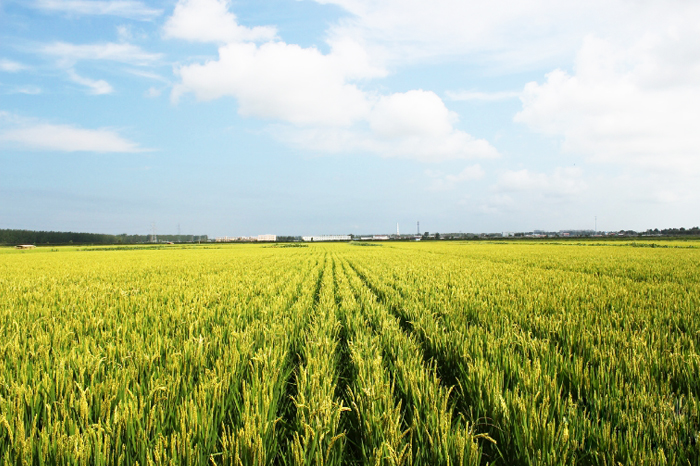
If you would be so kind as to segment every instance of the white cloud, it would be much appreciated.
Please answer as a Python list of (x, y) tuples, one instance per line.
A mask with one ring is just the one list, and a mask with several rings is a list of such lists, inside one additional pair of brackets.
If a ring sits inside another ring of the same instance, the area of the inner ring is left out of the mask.
[(245, 41), (266, 41), (273, 40), (276, 36), (276, 28), (268, 26), (258, 26), (251, 28), (239, 25), (236, 16), (228, 10), (229, 0), (179, 0), (175, 7), (173, 15), (167, 20), (163, 30), (166, 38), (176, 38), (200, 42), (210, 42), (222, 44)]
[(350, 127), (332, 127), (316, 125), (307, 128), (291, 127), (276, 127), (274, 133), (277, 138), (296, 146), (321, 152), (365, 152), (387, 157), (411, 158), (426, 162), (436, 162), (455, 159), (492, 158), (499, 157), (498, 151), (485, 140), (477, 139), (453, 126), (457, 119), (457, 115), (448, 110), (440, 98), (432, 92), (416, 90), (403, 93), (396, 93), (374, 99), (364, 96), (369, 107), (360, 123)]
[(700, 134), (697, 130), (700, 119), (700, 43), (697, 39), (700, 29), (691, 19), (686, 20), (676, 19), (672, 27), (668, 26), (659, 31), (651, 31), (630, 43), (592, 37), (587, 38), (578, 54), (574, 74), (557, 69), (547, 75), (544, 84), (530, 83), (526, 85), (522, 96), (523, 108), (515, 119), (544, 134), (562, 138), (564, 151), (584, 154), (594, 161), (631, 164), (648, 169), (700, 173)]
[(433, 137), (422, 135), (414, 135), (390, 139), (385, 138), (370, 131), (357, 128), (340, 128), (318, 127), (305, 128), (277, 126), (272, 131), (274, 137), (298, 147), (324, 153), (364, 152), (386, 157), (410, 158), (425, 162), (437, 162), (458, 159), (493, 158), (500, 156), (498, 151), (485, 140), (475, 138), (465, 132), (453, 129), (446, 137)]
[[(111, 94), (114, 90), (108, 82), (102, 79), (95, 80), (77, 74), (73, 67), (80, 61), (110, 61), (122, 63), (137, 67), (146, 67), (152, 65), (162, 57), (162, 54), (146, 52), (139, 47), (128, 43), (75, 44), (61, 42), (49, 43), (39, 48), (39, 52), (56, 59), (57, 66), (66, 70), (69, 80), (89, 88), (89, 93), (93, 95)], [(151, 78), (158, 75), (141, 70), (127, 69), (129, 73)]]
[(193, 92), (199, 100), (211, 100), (226, 96), (236, 97), (241, 115), (280, 120), (297, 125), (349, 126), (369, 115), (371, 103), (365, 93), (349, 81), (386, 75), (386, 71), (369, 63), (365, 50), (358, 44), (343, 39), (331, 43), (331, 53), (324, 54), (314, 47), (305, 48), (273, 40), (259, 45), (244, 41), (273, 39), (276, 33), (270, 29), (245, 28), (237, 25), (235, 16), (228, 11), (228, 2), (223, 0), (181, 0), (165, 27), (166, 36), (227, 43), (219, 48), (219, 60), (183, 66), (176, 70), (182, 82), (174, 87), (172, 95), (174, 102), (184, 93)]
[(355, 147), (387, 156), (402, 156), (428, 161), (435, 161), (451, 159), (488, 158), (497, 157), (498, 153), (487, 141), (475, 139), (470, 135), (453, 127), (458, 120), (457, 114), (448, 110), (443, 101), (434, 92), (419, 90), (413, 90), (403, 93), (395, 93), (381, 97), (377, 100), (367, 118), (371, 133), (364, 138), (356, 137)]
[[(324, 152), (364, 151), (387, 157), (407, 157), (427, 161), (433, 161), (461, 158), (497, 157), (499, 153), (487, 141), (476, 138), (454, 127), (458, 119), (455, 113), (449, 111), (440, 97), (431, 91), (415, 90), (381, 96), (364, 90), (359, 85), (360, 81), (386, 76), (387, 71), (371, 58), (363, 44), (347, 38), (337, 37), (329, 40), (330, 52), (325, 54), (314, 47), (306, 47), (272, 40), (259, 45), (235, 31), (235, 16), (228, 13), (227, 2), (219, 0), (191, 0), (180, 2), (168, 24), (181, 24), (174, 18), (185, 18), (184, 11), (190, 11), (193, 17), (209, 18), (214, 16), (224, 18), (233, 35), (226, 38), (216, 25), (211, 28), (211, 37), (181, 32), (186, 30), (200, 31), (202, 27), (180, 28), (179, 36), (198, 40), (225, 41), (231, 42), (219, 47), (219, 58), (202, 64), (183, 65), (175, 71), (182, 81), (173, 87), (171, 98), (176, 103), (184, 93), (192, 92), (200, 100), (206, 101), (228, 96), (236, 98), (240, 115), (280, 121), (285, 124), (271, 128), (277, 138), (298, 146)], [(167, 26), (166, 34), (173, 37), (172, 26)]]
[(449, 100), (458, 101), (496, 101), (512, 99), (519, 97), (521, 92), (506, 91), (492, 92), (464, 91), (447, 91), (446, 95)]
[(156, 73), (142, 69), (130, 68), (125, 68), (123, 71), (133, 75), (153, 80), (162, 82), (169, 85), (171, 82), (170, 80)]
[(114, 90), (110, 84), (103, 80), (92, 80), (92, 79), (80, 76), (72, 69), (68, 71), (70, 79), (74, 82), (90, 88), (89, 94), (97, 95), (111, 94)]
[(147, 91), (145, 95), (150, 98), (155, 98), (160, 96), (162, 91), (161, 90), (154, 87), (150, 87)]
[(343, 68), (337, 65), (342, 60), (332, 55), (324, 55), (315, 48), (305, 48), (280, 42), (270, 42), (259, 46), (252, 43), (227, 44), (219, 49), (219, 60), (179, 67), (178, 73), (183, 81), (173, 89), (173, 97), (176, 101), (182, 93), (191, 91), (201, 100), (210, 100), (226, 96), (236, 97), (241, 115), (283, 120), (294, 124), (349, 125), (369, 114), (370, 106), (365, 94), (355, 85), (347, 83)]
[[(590, 180), (585, 178), (583, 170), (577, 167), (558, 167), (549, 172), (539, 172), (526, 169), (514, 170), (506, 170), (498, 175), (496, 182), (487, 190), (480, 190), (477, 196), (470, 196), (459, 203), (465, 208), (477, 214), (502, 217), (504, 229), (513, 229), (505, 225), (521, 225), (515, 229), (522, 231), (524, 229), (578, 228), (583, 213), (587, 215), (590, 211), (586, 205), (608, 206), (613, 200), (619, 200), (619, 197), (607, 198), (611, 191), (605, 190), (606, 186), (615, 186), (615, 184), (606, 185), (605, 180)], [(590, 213), (591, 224), (595, 213)]]
[(455, 188), (459, 184), (465, 183), (469, 181), (475, 181), (481, 179), (485, 176), (485, 172), (479, 164), (465, 167), (462, 171), (455, 175), (450, 174), (446, 175), (441, 172), (433, 170), (426, 170), (425, 172), (432, 180), (431, 190), (438, 191), (450, 190)]
[(459, 0), (436, 0), (429, 2), (417, 0), (315, 0), (320, 3), (331, 3), (339, 6), (353, 15), (343, 19), (330, 30), (331, 37), (347, 37), (373, 44), (373, 54), (381, 55), (393, 62), (402, 63), (453, 56), (468, 56), (477, 61), (511, 69), (532, 66), (568, 57), (584, 35), (592, 31), (611, 29), (615, 26), (618, 30), (629, 29), (627, 25), (653, 7), (623, 0), (597, 0), (566, 2), (555, 0), (495, 0), (488, 2), (478, 2)]
[(125, 43), (85, 44), (80, 45), (62, 42), (56, 42), (54, 43), (45, 45), (39, 50), (44, 54), (56, 57), (64, 66), (70, 66), (80, 60), (104, 60), (120, 62), (138, 66), (149, 65), (160, 59), (162, 55), (158, 53), (151, 53), (144, 51), (139, 47), (131, 44)]
[(433, 138), (439, 138), (449, 136), (453, 129), (452, 125), (458, 118), (454, 112), (450, 112), (439, 97), (434, 93), (421, 90), (414, 90), (404, 93), (397, 93), (381, 97), (374, 107), (368, 119), (372, 131), (378, 136), (385, 139), (404, 138), (414, 136), (425, 136)]
[(496, 192), (503, 193), (518, 193), (522, 194), (527, 193), (550, 198), (564, 197), (577, 195), (585, 191), (588, 187), (582, 176), (583, 174), (582, 170), (576, 167), (560, 168), (555, 169), (552, 174), (540, 173), (532, 172), (526, 169), (515, 171), (509, 170), (499, 175), (497, 183), (492, 187)]
[(128, 153), (143, 152), (139, 145), (124, 138), (114, 131), (109, 129), (87, 129), (69, 125), (61, 125), (37, 123), (0, 131), (0, 143), (11, 143), (25, 149), (45, 150), (63, 152), (109, 152)]
[(14, 61), (5, 59), (0, 59), (0, 71), (9, 72), (18, 72), (26, 69), (26, 66)]
[(20, 86), (16, 87), (13, 91), (13, 93), (16, 93), (30, 95), (37, 95), (42, 93), (42, 89), (36, 86), (31, 85), (28, 85), (24, 86)]
[(111, 15), (140, 20), (151, 20), (156, 18), (162, 14), (162, 10), (155, 9), (148, 7), (143, 2), (128, 0), (35, 0), (34, 7), (47, 11), (53, 11), (79, 15)]

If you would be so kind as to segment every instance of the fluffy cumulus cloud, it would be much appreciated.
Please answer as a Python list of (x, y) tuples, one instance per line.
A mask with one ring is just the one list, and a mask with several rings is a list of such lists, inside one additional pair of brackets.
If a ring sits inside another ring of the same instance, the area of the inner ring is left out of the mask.
[(368, 98), (368, 110), (361, 123), (351, 127), (322, 127), (315, 125), (304, 128), (276, 127), (274, 133), (277, 137), (296, 146), (317, 151), (334, 153), (354, 151), (370, 153), (386, 157), (410, 158), (426, 162), (437, 162), (455, 159), (490, 158), (498, 157), (498, 152), (488, 141), (476, 138), (454, 127), (457, 115), (448, 111), (441, 99), (434, 92), (414, 90), (404, 93), (396, 93), (374, 99)]
[(458, 119), (457, 114), (449, 111), (442, 100), (433, 91), (413, 90), (403, 93), (395, 93), (380, 97), (373, 106), (367, 118), (370, 131), (366, 137), (356, 143), (370, 151), (391, 156), (405, 156), (428, 161), (435, 161), (459, 158), (488, 158), (498, 156), (497, 152), (487, 141), (476, 139), (464, 132), (456, 129), (454, 125)]
[[(400, 156), (432, 161), (456, 158), (489, 157), (498, 156), (497, 152), (487, 141), (478, 139), (456, 128), (457, 115), (449, 111), (442, 100), (433, 92), (420, 90), (382, 95), (364, 90), (361, 84), (373, 78), (386, 76), (387, 70), (371, 58), (363, 45), (349, 38), (336, 37), (329, 41), (330, 52), (325, 54), (314, 47), (305, 47), (276, 40), (269, 40), (260, 44), (255, 41), (266, 36), (237, 25), (235, 16), (228, 12), (228, 3), (221, 0), (181, 0), (165, 27), (166, 36), (198, 41), (227, 42), (220, 46), (218, 59), (179, 67), (177, 71), (181, 81), (173, 89), (172, 98), (176, 103), (185, 93), (192, 93), (200, 100), (211, 100), (227, 96), (236, 98), (240, 115), (272, 120), (282, 123), (271, 129), (278, 138), (304, 148), (326, 152), (363, 151), (386, 156)], [(185, 26), (186, 18), (200, 17), (205, 18), (216, 16), (226, 23), (221, 30), (230, 31), (229, 35), (208, 31), (203, 21), (191, 21)], [(178, 12), (179, 8), (189, 14)]]
[(191, 91), (201, 100), (209, 100), (231, 95), (238, 100), (241, 115), (283, 120), (294, 124), (348, 125), (367, 115), (369, 106), (365, 95), (357, 86), (346, 81), (342, 67), (335, 65), (343, 59), (333, 54), (325, 55), (314, 48), (306, 48), (281, 42), (269, 42), (259, 46), (253, 43), (234, 43), (223, 46), (219, 49), (219, 59), (202, 64), (183, 66), (178, 71), (182, 83), (175, 87), (173, 95), (176, 99), (184, 92)]
[(434, 93), (421, 90), (413, 90), (405, 93), (396, 93), (381, 97), (375, 105), (372, 113), (369, 118), (370, 127), (375, 134), (384, 139), (394, 139), (415, 136), (420, 137), (425, 136), (433, 138), (448, 137), (453, 130), (452, 123), (459, 119), (455, 113), (449, 111), (441, 99)]
[(659, 27), (629, 41), (589, 36), (578, 53), (573, 73), (557, 69), (548, 74), (544, 82), (527, 84), (522, 95), (523, 109), (515, 118), (536, 131), (563, 139), (563, 150), (583, 154), (598, 162), (611, 162), (673, 172), (700, 173), (700, 133), (696, 130), (700, 117), (700, 43), (697, 39), (700, 29), (696, 21), (699, 11), (693, 14), (681, 15), (660, 22)]
[(78, 15), (109, 15), (140, 20), (150, 20), (154, 19), (162, 14), (162, 10), (154, 9), (147, 6), (142, 2), (130, 0), (36, 0), (33, 4), (34, 7), (45, 11), (52, 11)]
[(268, 26), (258, 26), (251, 28), (239, 25), (236, 17), (229, 9), (229, 0), (181, 0), (176, 4), (173, 15), (167, 21), (164, 27), (164, 35), (168, 38), (177, 38), (192, 41), (220, 43), (228, 43), (242, 41), (266, 41), (274, 39), (276, 35), (276, 28)]

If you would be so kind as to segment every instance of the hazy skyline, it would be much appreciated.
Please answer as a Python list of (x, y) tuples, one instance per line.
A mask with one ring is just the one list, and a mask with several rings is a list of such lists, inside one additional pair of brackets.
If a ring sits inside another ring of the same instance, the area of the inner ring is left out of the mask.
[(413, 232), (417, 220), (427, 232), (467, 232), (593, 229), (595, 216), (600, 230), (690, 227), (700, 224), (700, 4), (685, 1), (637, 2), (626, 0), (563, 2), (548, 0), (476, 2), (467, 1), (273, 0), (263, 2), (212, 0), (8, 0), (0, 4), (0, 228), (148, 234), (154, 222), (158, 232), (208, 235), (392, 233), (399, 222), (402, 232)]

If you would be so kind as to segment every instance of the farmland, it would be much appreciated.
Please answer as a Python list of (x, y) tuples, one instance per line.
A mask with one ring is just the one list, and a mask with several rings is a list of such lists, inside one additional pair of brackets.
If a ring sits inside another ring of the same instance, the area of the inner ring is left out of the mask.
[(663, 241), (654, 243), (387, 243), (368, 248), (350, 244), (317, 244), (291, 248), (253, 245), (145, 248), (40, 248), (30, 251), (0, 250), (0, 464), (194, 464), (569, 465), (695, 465), (700, 463), (700, 243)]

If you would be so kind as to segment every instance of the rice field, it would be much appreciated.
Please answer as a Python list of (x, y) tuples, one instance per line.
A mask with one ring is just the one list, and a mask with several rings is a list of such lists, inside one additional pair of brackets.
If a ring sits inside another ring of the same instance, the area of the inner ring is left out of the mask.
[(39, 248), (27, 252), (0, 248), (0, 465), (31, 465), (205, 465), (700, 465), (700, 242), (638, 243), (450, 242), (355, 244), (171, 246), (152, 248)]

